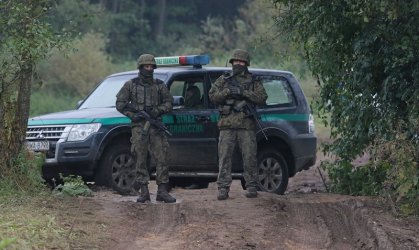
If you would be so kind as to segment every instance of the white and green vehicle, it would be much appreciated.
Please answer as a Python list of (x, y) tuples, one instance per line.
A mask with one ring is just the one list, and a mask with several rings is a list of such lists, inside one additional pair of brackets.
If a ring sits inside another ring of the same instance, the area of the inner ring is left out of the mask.
[[(80, 103), (77, 109), (30, 118), (26, 137), (28, 147), (35, 151), (46, 151), (46, 158), (42, 173), (46, 179), (58, 176), (58, 173), (80, 175), (88, 179), (94, 180), (99, 184), (108, 186), (122, 193), (130, 192), (135, 176), (135, 164), (130, 152), (130, 138), (131, 134), (130, 119), (119, 113), (115, 108), (116, 95), (125, 82), (137, 76), (138, 70), (109, 75)], [(218, 109), (209, 101), (208, 92), (212, 84), (218, 77), (232, 68), (212, 67), (203, 66), (210, 60), (206, 55), (162, 58), (156, 58), (157, 64), (177, 64), (179, 66), (157, 67), (154, 76), (164, 81), (174, 98), (174, 110), (162, 118), (172, 135), (169, 139), (170, 146), (168, 160), (170, 171), (171, 182), (176, 183), (198, 182), (204, 184), (216, 180), (218, 172), (218, 160), (217, 156), (218, 136), (217, 122), (219, 118)], [(257, 108), (266, 137), (257, 127), (259, 183), (261, 190), (281, 194), (286, 191), (288, 179), (300, 171), (314, 165), (316, 158), (316, 137), (314, 133), (314, 124), (308, 103), (298, 82), (292, 73), (285, 71), (249, 68), (250, 72), (260, 79), (263, 83), (268, 95), (266, 105)], [(182, 106), (186, 90), (191, 85), (197, 86), (201, 93), (201, 108), (189, 109)], [(235, 154), (232, 173), (234, 178), (243, 180), (240, 154)], [(149, 159), (150, 168), (153, 173), (153, 159)]]

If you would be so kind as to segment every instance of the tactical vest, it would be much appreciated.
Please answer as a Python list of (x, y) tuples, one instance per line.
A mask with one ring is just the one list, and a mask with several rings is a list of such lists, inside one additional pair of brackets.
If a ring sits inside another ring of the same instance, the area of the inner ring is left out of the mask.
[[(231, 76), (225, 76), (224, 79), (224, 84), (228, 85), (239, 86), (243, 88), (243, 90), (250, 90), (254, 91), (254, 82), (255, 78), (252, 74), (252, 78), (246, 82), (240, 83), (235, 77)], [(234, 110), (233, 107), (237, 105), (241, 100), (232, 98), (228, 99), (227, 99), (224, 105), (221, 105), (217, 108), (219, 108), (220, 115), (228, 115), (232, 112), (237, 112), (240, 110)]]
[[(255, 127), (254, 120), (248, 116), (244, 110), (235, 110), (234, 107), (242, 100), (232, 98), (228, 98), (224, 104), (219, 106), (220, 118), (219, 123), (218, 121), (218, 126), (220, 130), (227, 129), (246, 129), (253, 130)], [(254, 77), (252, 76), (248, 81), (240, 83), (233, 77), (224, 77), (224, 84), (226, 85), (230, 84), (237, 85), (239, 84), (244, 90), (250, 90), (254, 91)]]
[(135, 109), (140, 110), (146, 110), (146, 107), (155, 107), (161, 104), (162, 101), (160, 96), (162, 83), (160, 80), (153, 79), (153, 84), (145, 84), (141, 83), (140, 77), (138, 77), (131, 80), (131, 102)]

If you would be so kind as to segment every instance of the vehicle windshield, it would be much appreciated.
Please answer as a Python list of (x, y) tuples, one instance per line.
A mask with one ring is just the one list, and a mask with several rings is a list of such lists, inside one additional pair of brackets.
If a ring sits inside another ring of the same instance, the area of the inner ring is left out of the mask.
[[(122, 87), (125, 82), (137, 76), (136, 75), (130, 74), (125, 74), (127, 75), (123, 75), (106, 78), (84, 101), (82, 105), (78, 108), (81, 109), (98, 108), (111, 107), (115, 107), (116, 95)], [(165, 81), (167, 77), (165, 74), (154, 74), (154, 78), (157, 78), (163, 81)]]

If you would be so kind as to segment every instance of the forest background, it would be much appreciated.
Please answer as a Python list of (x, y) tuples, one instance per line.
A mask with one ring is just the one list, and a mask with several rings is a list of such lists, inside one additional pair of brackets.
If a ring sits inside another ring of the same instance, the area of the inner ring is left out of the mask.
[[(156, 56), (166, 56), (192, 54), (210, 54), (212, 66), (225, 66), (233, 49), (238, 48), (247, 49), (251, 55), (251, 67), (257, 67), (290, 70), (302, 79), (307, 79), (308, 71), (297, 50), (293, 53), (289, 53), (293, 49), (278, 34), (273, 16), (274, 8), (270, 1), (262, 0), (247, 1), (243, 0), (224, 1), (220, 0), (207, 1), (203, 0), (160, 0), (156, 1), (146, 0), (119, 0), (115, 1), (105, 0), (60, 0), (47, 18), (55, 30), (71, 34), (72, 40), (68, 50), (53, 50), (50, 57), (42, 62), (38, 68), (38, 76), (40, 80), (33, 88), (30, 109), (31, 116), (76, 108), (77, 101), (84, 99), (103, 78), (112, 73), (135, 69), (137, 57), (143, 53), (150, 53)], [(305, 91), (314, 92), (315, 82), (308, 80), (304, 82)], [(293, 55), (292, 57), (285, 56), (286, 52)]]

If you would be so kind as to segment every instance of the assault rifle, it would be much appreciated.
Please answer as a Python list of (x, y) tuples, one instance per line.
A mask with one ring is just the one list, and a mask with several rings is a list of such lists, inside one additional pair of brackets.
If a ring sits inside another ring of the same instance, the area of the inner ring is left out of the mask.
[[(154, 126), (159, 129), (162, 130), (169, 135), (172, 136), (172, 134), (164, 124), (164, 123), (156, 119), (153, 119), (147, 112), (138, 110), (133, 107), (129, 104), (127, 104), (125, 108), (125, 110), (133, 113), (146, 120), (146, 123), (148, 122), (150, 125)], [(144, 126), (150, 126), (146, 124), (146, 125)]]
[(260, 119), (259, 115), (254, 107), (249, 103), (245, 100), (242, 100), (234, 106), (233, 109), (238, 112), (243, 111), (241, 110), (245, 109), (249, 112), (248, 113), (249, 116), (254, 118), (258, 126), (266, 140), (268, 140), (268, 138), (260, 121)]
[[(268, 140), (268, 138), (260, 121), (260, 118), (255, 108), (243, 98), (242, 94), (241, 96), (242, 89), (239, 82), (233, 78), (233, 74), (230, 75), (225, 73), (224, 75), (224, 79), (226, 80), (228, 84), (228, 88), (234, 93), (230, 95), (231, 98), (236, 100), (240, 100), (241, 101), (234, 106), (233, 105), (233, 109), (237, 112), (243, 111), (244, 109), (248, 111), (247, 115), (254, 118), (258, 126), (266, 140)], [(241, 92), (238, 95), (237, 92)]]

